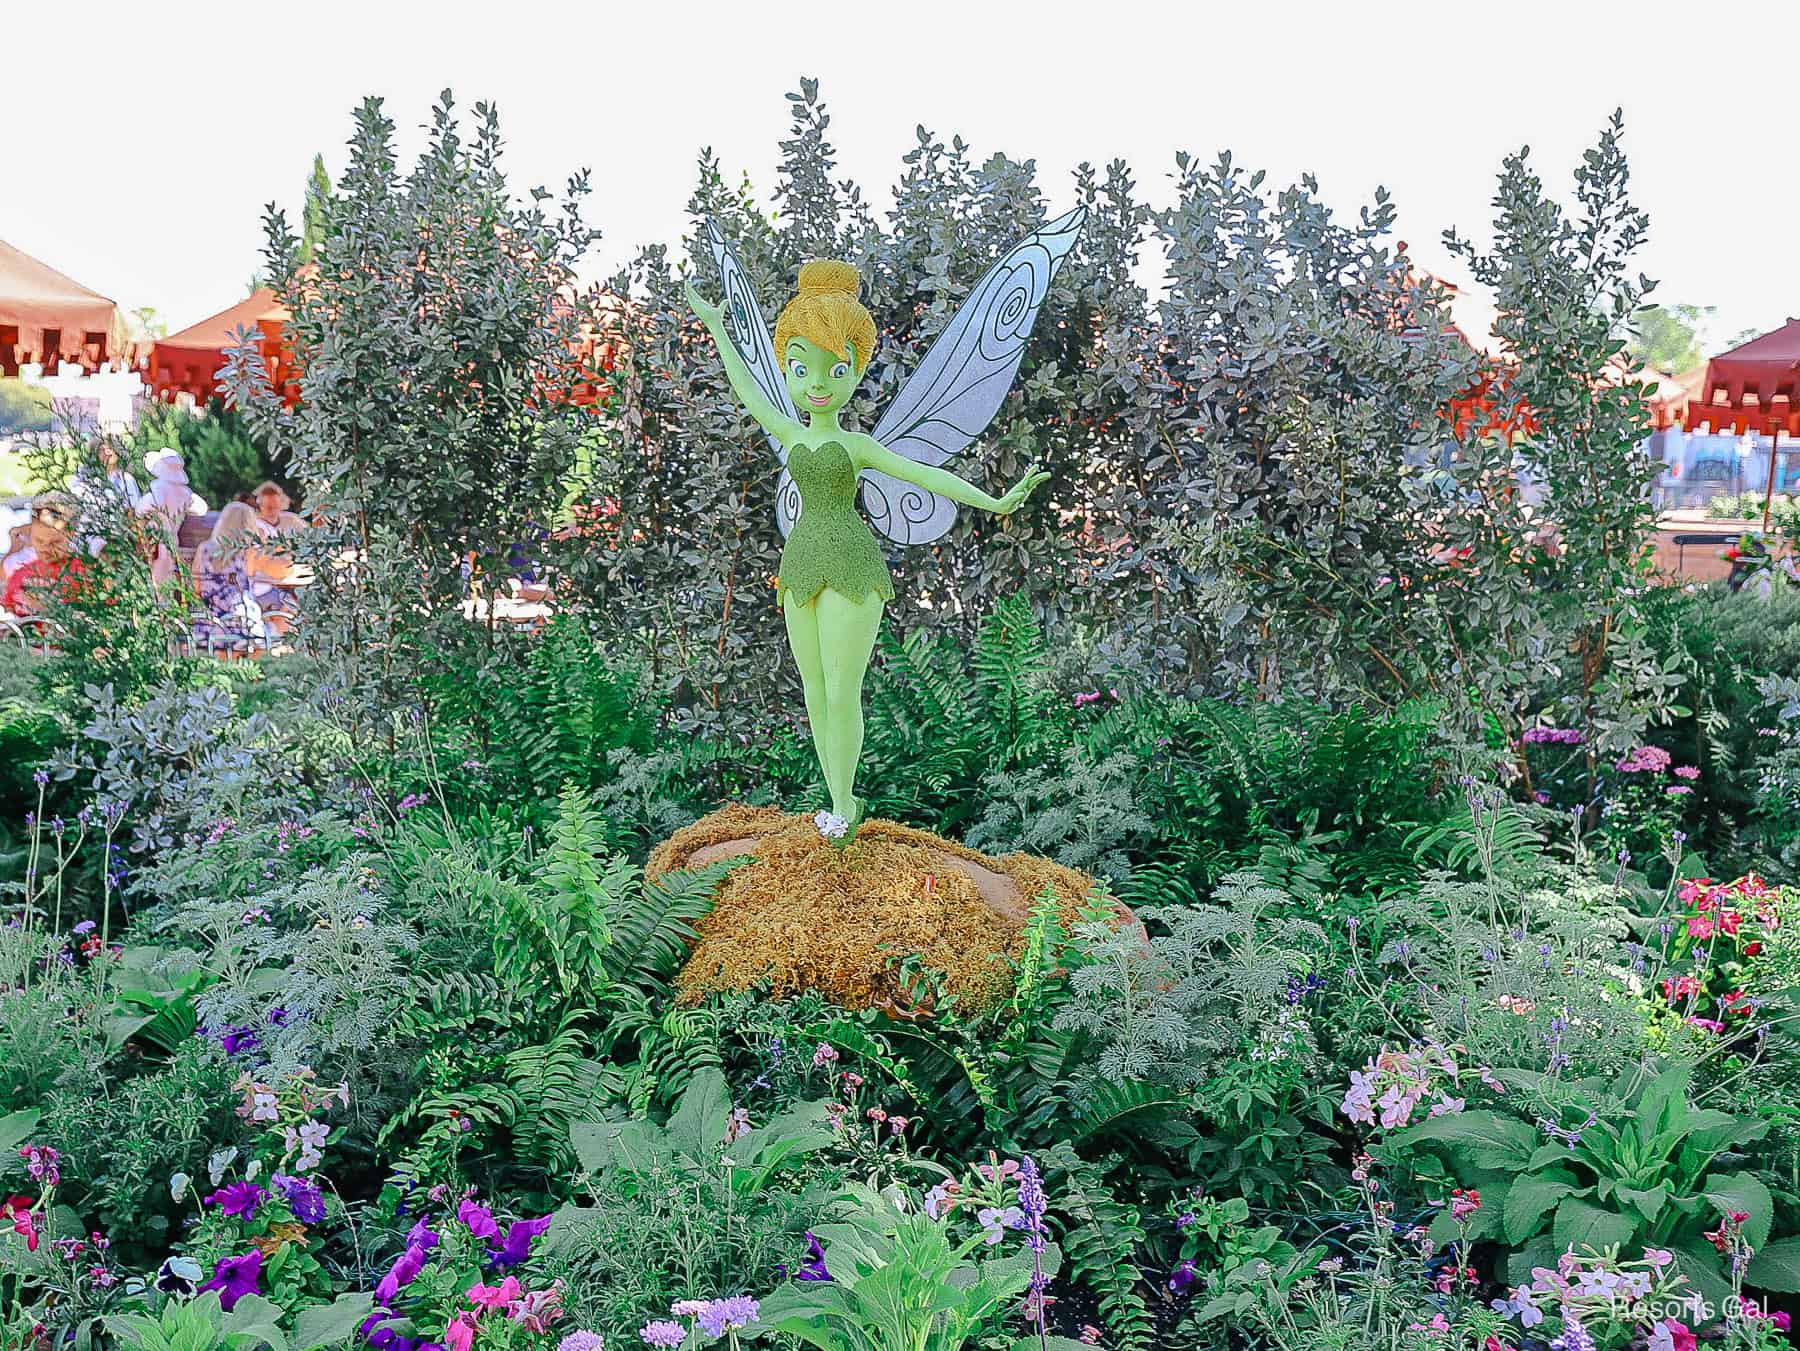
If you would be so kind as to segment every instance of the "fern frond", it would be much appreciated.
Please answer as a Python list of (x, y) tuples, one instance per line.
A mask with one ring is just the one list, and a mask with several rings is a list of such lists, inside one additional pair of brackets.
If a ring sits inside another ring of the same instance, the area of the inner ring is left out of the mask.
[(719, 883), (743, 858), (721, 860), (704, 868), (667, 873), (630, 891), (631, 899), (612, 916), (612, 944), (607, 957), (610, 977), (644, 992), (660, 991), (684, 961), (691, 944), (698, 938), (692, 924), (710, 912)]
[(1084, 1159), (1066, 1142), (1046, 1150), (1037, 1160), (1051, 1189), (1053, 1211), (1066, 1221), (1060, 1239), (1069, 1277), (1086, 1286), (1096, 1297), (1109, 1345), (1121, 1351), (1152, 1351), (1154, 1326), (1135, 1259), (1147, 1240), (1136, 1208), (1117, 1200), (1096, 1166)]

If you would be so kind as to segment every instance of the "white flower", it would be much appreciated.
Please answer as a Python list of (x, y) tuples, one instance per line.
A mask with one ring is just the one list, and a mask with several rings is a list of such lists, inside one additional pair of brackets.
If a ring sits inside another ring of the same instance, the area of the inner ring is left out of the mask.
[(841, 839), (848, 833), (849, 823), (844, 817), (825, 811), (819, 811), (813, 819), (816, 827), (824, 838), (834, 840)]
[(179, 1204), (184, 1200), (192, 1179), (186, 1173), (176, 1172), (169, 1177), (169, 1187), (171, 1198), (175, 1203)]

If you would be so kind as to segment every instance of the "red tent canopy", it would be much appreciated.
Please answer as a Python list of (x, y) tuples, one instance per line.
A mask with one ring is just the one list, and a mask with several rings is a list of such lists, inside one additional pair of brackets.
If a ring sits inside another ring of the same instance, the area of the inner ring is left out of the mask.
[(1780, 441), (1783, 434), (1800, 438), (1800, 319), (1790, 318), (1784, 326), (1709, 360), (1702, 397), (1690, 402), (1684, 422), (1689, 431), (1706, 424), (1716, 433), (1763, 433), (1771, 437), (1763, 519), (1764, 532), (1768, 530), (1778, 471)]
[(1800, 436), (1800, 319), (1790, 318), (1784, 326), (1710, 360), (1701, 396), (1690, 404), (1685, 421), (1689, 429), (1709, 423), (1715, 432), (1757, 432)]
[(113, 301), (85, 287), (43, 263), (0, 240), (0, 373), (16, 377), (19, 364), (28, 357), (45, 364), (53, 372), (57, 359), (79, 361), (91, 368), (126, 353), (127, 337), (124, 321)]
[(217, 375), (224, 362), (224, 351), (233, 344), (233, 334), (241, 328), (261, 332), (260, 345), (274, 385), (279, 389), (291, 378), (281, 332), (289, 314), (268, 288), (260, 288), (234, 306), (155, 343), (151, 357), (150, 386), (158, 397), (170, 399), (182, 391), (191, 394), (199, 405), (207, 403), (217, 391)]

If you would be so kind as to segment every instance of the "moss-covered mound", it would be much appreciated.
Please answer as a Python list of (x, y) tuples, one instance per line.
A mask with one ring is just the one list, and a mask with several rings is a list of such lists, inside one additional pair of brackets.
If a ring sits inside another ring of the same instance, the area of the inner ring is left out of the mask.
[(822, 838), (810, 817), (731, 804), (679, 832), (652, 852), (649, 876), (741, 855), (751, 856), (723, 880), (711, 914), (697, 924), (701, 938), (678, 981), (686, 998), (765, 986), (775, 998), (814, 989), (850, 1008), (880, 1007), (911, 1015), (930, 1003), (929, 985), (905, 979), (899, 967), (909, 957), (937, 977), (931, 982), (969, 1005), (989, 1006), (1007, 996), (1011, 978), (1006, 958), (1018, 955), (1033, 900), (1049, 887), (1061, 908), (1065, 926), (1074, 924), (1093, 888), (1092, 877), (1024, 853), (996, 859), (924, 831), (877, 819), (865, 822), (847, 849)]

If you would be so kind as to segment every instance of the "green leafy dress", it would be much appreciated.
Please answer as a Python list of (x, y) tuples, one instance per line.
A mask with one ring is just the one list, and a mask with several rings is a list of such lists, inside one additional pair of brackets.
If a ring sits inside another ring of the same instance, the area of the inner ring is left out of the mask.
[(827, 587), (860, 604), (872, 592), (891, 602), (895, 594), (889, 570), (870, 527), (856, 510), (857, 470), (846, 448), (834, 439), (814, 448), (799, 444), (788, 448), (786, 467), (800, 493), (803, 508), (788, 537), (780, 559), (777, 586), (778, 596), (794, 595), (802, 604), (810, 603)]

